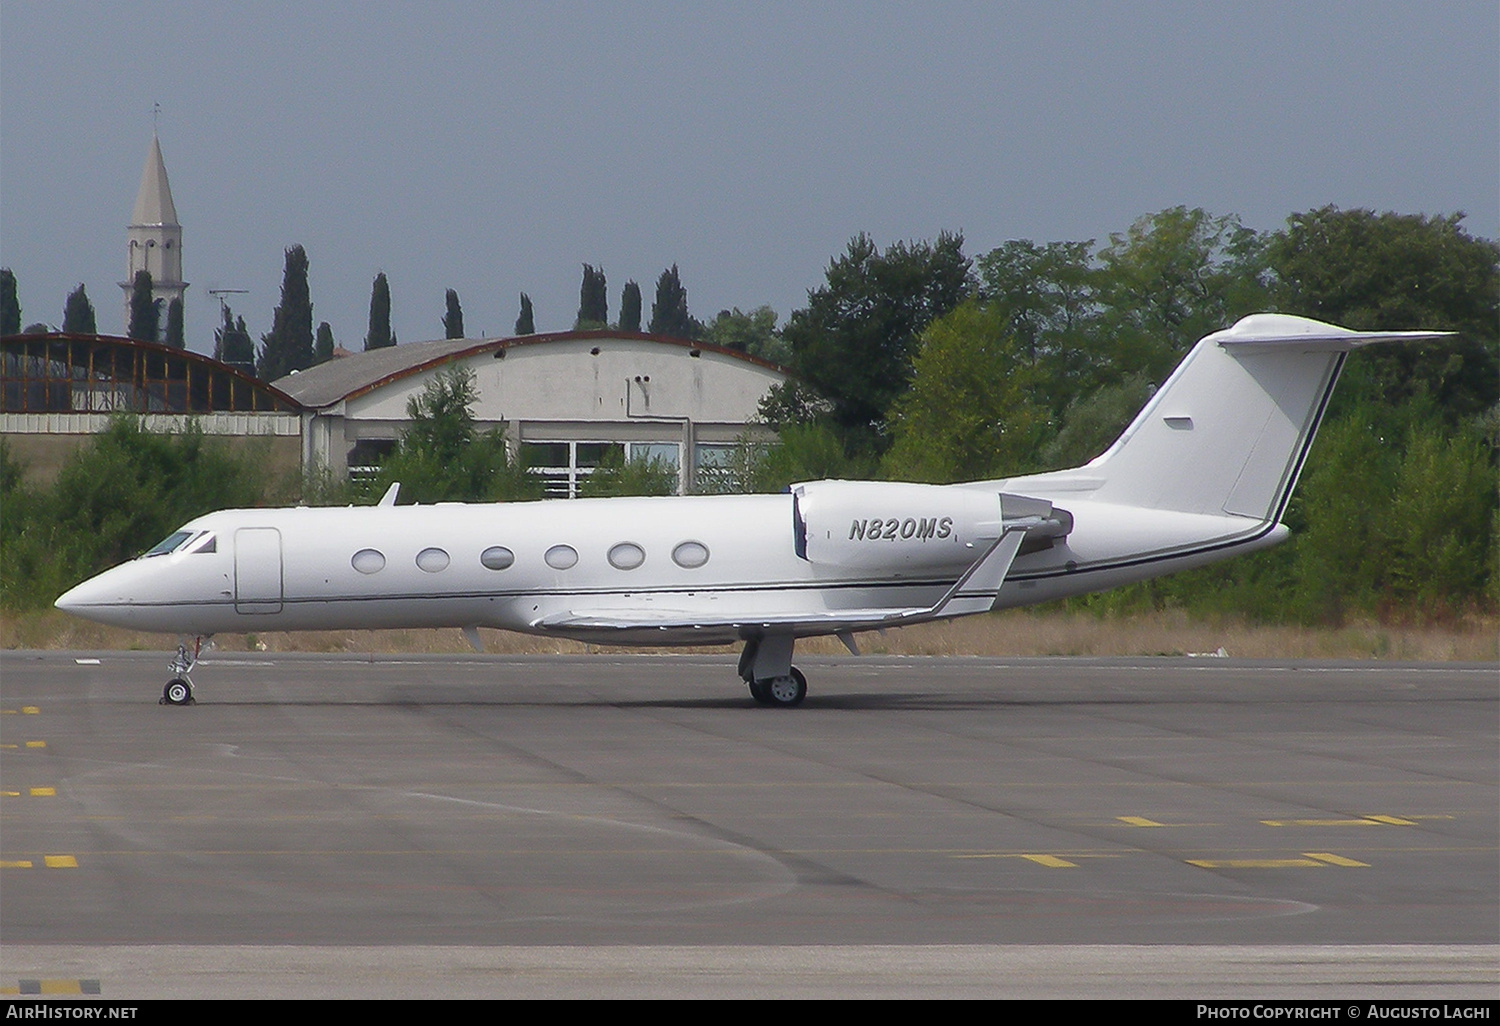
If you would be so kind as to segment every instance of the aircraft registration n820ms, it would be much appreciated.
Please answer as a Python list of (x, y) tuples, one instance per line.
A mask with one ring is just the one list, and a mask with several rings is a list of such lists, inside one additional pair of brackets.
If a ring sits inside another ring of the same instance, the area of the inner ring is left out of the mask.
[(853, 653), (856, 632), (963, 616), (1106, 589), (1261, 549), (1286, 539), (1281, 519), (1349, 350), (1369, 343), (1441, 338), (1443, 332), (1358, 332), (1290, 315), (1255, 314), (1198, 342), (1109, 450), (1083, 467), (1028, 476), (952, 485), (827, 480), (793, 485), (786, 494), (396, 506), (394, 489), (375, 507), (225, 510), (196, 518), (140, 557), (80, 584), (56, 600), (59, 608), (100, 622), (182, 636), (162, 701), (192, 703), (191, 671), (203, 639), (221, 631), (460, 627), (477, 649), (479, 626), (607, 643), (646, 645), (744, 643), (738, 672), (760, 704), (795, 707), (806, 695), (806, 680), (791, 660), (796, 639), (836, 634)]

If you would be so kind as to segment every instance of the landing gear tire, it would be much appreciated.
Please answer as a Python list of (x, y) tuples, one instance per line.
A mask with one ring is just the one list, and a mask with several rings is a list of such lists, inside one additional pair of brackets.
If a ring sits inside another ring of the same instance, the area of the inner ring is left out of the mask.
[(186, 678), (176, 677), (166, 683), (159, 704), (183, 706), (195, 704), (192, 685)]
[(751, 695), (755, 702), (760, 705), (769, 705), (773, 704), (773, 700), (770, 694), (769, 683), (765, 681), (759, 682), (751, 680), (748, 685)]
[(800, 670), (791, 666), (789, 676), (772, 678), (761, 683), (769, 697), (769, 704), (777, 707), (790, 708), (798, 705), (804, 700), (807, 690), (806, 679)]

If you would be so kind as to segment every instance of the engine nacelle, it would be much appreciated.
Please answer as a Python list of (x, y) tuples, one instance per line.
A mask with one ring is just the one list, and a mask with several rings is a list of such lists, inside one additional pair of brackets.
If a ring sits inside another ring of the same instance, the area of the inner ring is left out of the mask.
[(796, 554), (814, 564), (849, 569), (919, 570), (962, 567), (974, 561), (1002, 532), (1001, 500), (997, 492), (909, 483), (836, 481), (812, 482), (793, 486)]

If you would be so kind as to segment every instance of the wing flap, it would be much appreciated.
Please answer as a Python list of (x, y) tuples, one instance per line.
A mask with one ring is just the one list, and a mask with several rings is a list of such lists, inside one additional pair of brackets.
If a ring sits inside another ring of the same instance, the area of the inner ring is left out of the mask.
[(683, 610), (648, 606), (618, 609), (575, 609), (545, 614), (530, 624), (540, 630), (684, 630), (726, 629), (775, 632), (786, 628), (793, 632), (810, 631), (821, 634), (873, 629), (987, 611), (993, 607), (1001, 586), (1025, 536), (1026, 526), (1008, 527), (933, 606), (924, 607), (811, 610), (768, 614), (763, 611)]

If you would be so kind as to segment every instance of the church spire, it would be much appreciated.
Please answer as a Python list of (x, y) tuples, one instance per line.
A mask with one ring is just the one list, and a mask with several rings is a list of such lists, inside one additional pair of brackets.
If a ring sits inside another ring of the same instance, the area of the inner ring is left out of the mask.
[(172, 197), (158, 136), (154, 131), (127, 233), (127, 278), (120, 284), (125, 294), (125, 322), (128, 328), (130, 317), (130, 299), (136, 274), (143, 269), (151, 274), (153, 285), (153, 295), (162, 309), (158, 322), (164, 332), (167, 320), (166, 309), (173, 300), (182, 300), (188, 284), (182, 280), (182, 230)]
[(132, 227), (157, 226), (170, 226), (179, 227), (158, 137), (153, 133), (132, 216)]

